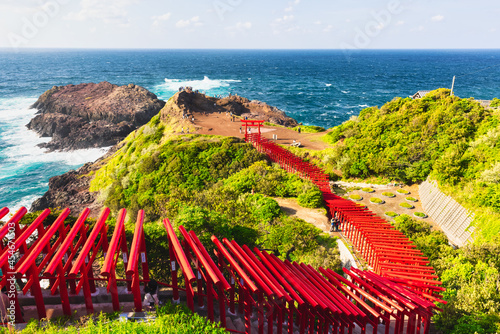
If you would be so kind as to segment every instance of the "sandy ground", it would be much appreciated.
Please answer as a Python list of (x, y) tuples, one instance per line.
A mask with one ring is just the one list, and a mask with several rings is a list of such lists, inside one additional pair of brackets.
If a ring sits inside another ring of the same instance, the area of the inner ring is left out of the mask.
[[(200, 134), (204, 134), (228, 136), (232, 136), (240, 138), (244, 138), (244, 128), (240, 119), (236, 117), (234, 122), (231, 122), (231, 118), (230, 115), (225, 113), (204, 115), (204, 114), (195, 112), (194, 115), (195, 120), (192, 122), (196, 128), (196, 133)], [(290, 145), (295, 140), (301, 143), (301, 146), (308, 149), (321, 150), (330, 146), (318, 138), (325, 134), (325, 132), (312, 134), (308, 133), (299, 133), (288, 128), (268, 126), (262, 126), (261, 131), (262, 135), (268, 139), (272, 139), (274, 134), (278, 136), (277, 144)], [(251, 128), (251, 133), (257, 133), (257, 128)], [(242, 129), (240, 134), (240, 128)]]

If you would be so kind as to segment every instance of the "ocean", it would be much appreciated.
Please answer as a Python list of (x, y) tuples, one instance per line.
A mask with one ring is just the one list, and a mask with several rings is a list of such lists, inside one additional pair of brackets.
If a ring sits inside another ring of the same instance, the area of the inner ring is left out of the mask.
[(0, 193), (0, 208), (7, 205), (12, 211), (22, 206), (30, 206), (32, 201), (47, 191), (49, 178), (77, 168), (86, 162), (93, 161), (105, 153), (108, 148), (48, 153), (36, 146), (50, 139), (39, 137), (25, 127), (36, 111), (29, 108), (43, 92), (54, 86), (105, 81), (120, 85), (132, 83), (142, 86), (157, 94), (159, 98), (167, 100), (182, 86), (191, 86), (212, 96), (234, 94), (261, 101), (277, 107), (304, 124), (317, 125), (327, 128), (340, 124), (367, 106), (381, 105), (397, 96), (406, 97), (418, 91), (451, 86), (453, 76), (456, 76), (455, 94), (461, 97), (473, 97), (477, 99), (489, 99), (500, 96), (500, 50), (359, 50), (346, 53), (338, 50), (275, 50), (26, 50), (18, 52), (0, 48)]

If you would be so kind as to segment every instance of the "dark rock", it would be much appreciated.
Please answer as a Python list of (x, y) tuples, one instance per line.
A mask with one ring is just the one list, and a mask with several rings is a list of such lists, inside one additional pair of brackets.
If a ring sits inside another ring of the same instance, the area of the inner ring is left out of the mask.
[(70, 208), (71, 212), (76, 215), (80, 213), (86, 208), (91, 208), (91, 217), (97, 218), (102, 208), (102, 204), (97, 197), (98, 193), (89, 191), (90, 183), (93, 178), (93, 173), (102, 167), (111, 155), (115, 153), (123, 145), (119, 144), (110, 149), (103, 157), (94, 162), (86, 164), (76, 170), (72, 170), (61, 175), (50, 178), (49, 183), (49, 189), (44, 195), (33, 202), (30, 211), (37, 211), (49, 208)]
[(233, 115), (268, 121), (268, 122), (289, 127), (294, 127), (298, 125), (296, 120), (288, 116), (282, 111), (276, 107), (272, 107), (263, 102), (257, 101), (251, 101), (245, 98), (235, 95), (220, 99), (207, 96), (203, 94), (194, 92), (183, 91), (178, 93), (167, 103), (166, 107), (162, 110), (161, 117), (163, 121), (172, 116), (178, 117), (183, 115), (189, 115), (194, 112), (217, 113), (217, 112), (232, 113)]
[(51, 150), (66, 150), (96, 147), (112, 146), (126, 137), (129, 133), (147, 122), (163, 108), (165, 102), (157, 99), (156, 95), (139, 86), (131, 84), (124, 86), (117, 86), (104, 81), (98, 84), (86, 83), (78, 85), (56, 86), (42, 94), (32, 108), (37, 108), (39, 112), (30, 122), (27, 127), (45, 137), (52, 137), (51, 142), (40, 145)]

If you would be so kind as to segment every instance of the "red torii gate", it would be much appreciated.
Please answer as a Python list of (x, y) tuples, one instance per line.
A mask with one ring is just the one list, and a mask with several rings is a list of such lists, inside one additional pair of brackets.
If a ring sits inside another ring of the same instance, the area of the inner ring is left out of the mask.
[[(44, 210), (31, 224), (20, 227), (19, 222), (28, 211), (23, 207), (16, 212), (0, 230), (0, 254), (0, 265), (3, 275), (0, 283), (0, 287), (8, 286), (8, 297), (13, 301), (15, 308), (15, 322), (23, 322), (16, 289), (12, 282), (16, 279), (25, 278), (27, 282), (21, 291), (25, 294), (30, 291), (36, 302), (39, 319), (46, 318), (46, 311), (40, 283), (40, 279), (48, 279), (50, 283), (50, 291), (52, 295), (59, 293), (64, 315), (71, 315), (71, 308), (68, 295), (76, 295), (83, 288), (87, 313), (93, 313), (92, 293), (96, 292), (95, 281), (107, 281), (112, 298), (114, 311), (119, 309), (116, 281), (126, 281), (134, 297), (136, 311), (142, 311), (142, 303), (139, 283), (149, 281), (149, 276), (143, 228), (144, 212), (139, 212), (127, 267), (128, 279), (116, 279), (115, 269), (120, 250), (124, 255), (125, 265), (127, 265), (127, 248), (123, 223), (126, 213), (123, 209), (118, 216), (118, 220), (110, 247), (107, 238), (108, 227), (106, 221), (111, 211), (105, 207), (89, 235), (90, 228), (85, 223), (91, 210), (85, 209), (72, 227), (63, 223), (70, 214), (70, 209), (64, 209), (54, 223), (44, 228), (43, 223), (50, 213), (49, 209)], [(103, 278), (95, 277), (92, 268), (96, 258), (100, 253), (104, 253), (105, 261), (102, 272)], [(29, 248), (27, 242), (28, 238), (33, 237), (35, 231), (38, 235)], [(143, 280), (139, 279), (138, 263), (142, 263)], [(0, 211), (0, 219), (10, 211), (3, 207)], [(65, 282), (69, 283), (69, 293)]]
[[(261, 137), (261, 127), (263, 126), (264, 120), (243, 120), (239, 120), (244, 124), (245, 128), (245, 141), (249, 141), (251, 137), (256, 139)], [(248, 131), (248, 127), (255, 127), (259, 128), (257, 133), (249, 133)]]
[[(389, 278), (394, 281), (405, 285), (422, 296), (430, 300), (445, 303), (437, 292), (442, 290), (432, 267), (428, 266), (429, 261), (419, 252), (409, 251), (405, 243), (401, 244), (401, 240), (406, 240), (409, 244), (413, 244), (402, 233), (398, 231), (384, 219), (380, 218), (366, 208), (336, 195), (331, 192), (328, 175), (318, 167), (300, 158), (289, 151), (263, 137), (250, 135), (245, 137), (248, 142), (252, 143), (257, 150), (265, 154), (273, 161), (279, 163), (282, 168), (289, 172), (296, 173), (302, 177), (315, 183), (322, 192), (324, 200), (331, 216), (339, 218), (343, 232), (377, 273)], [(383, 243), (391, 249), (378, 246), (376, 242)], [(394, 265), (404, 266), (405, 270), (398, 270)]]
[[(212, 239), (216, 247), (215, 254), (218, 260), (216, 265), (193, 231), (187, 232), (182, 225), (178, 228), (184, 239), (181, 243), (178, 239), (170, 222), (165, 218), (164, 223), (171, 246), (172, 269), (180, 265), (185, 277), (187, 302), (190, 309), (194, 310), (193, 296), (198, 296), (198, 305), (202, 307), (204, 297), (207, 297), (209, 319), (213, 321), (214, 295), (219, 303), (221, 325), (225, 327), (225, 305), (229, 305), (229, 314), (238, 313), (245, 316), (245, 333), (252, 333), (251, 319), (253, 312), (257, 311), (258, 323), (258, 333), (263, 334), (266, 320), (269, 333), (293, 333), (297, 330), (301, 333), (352, 333), (356, 325), (364, 333), (370, 328), (374, 334), (383, 323), (386, 333), (428, 333), (433, 309), (437, 309), (435, 305), (411, 290), (374, 273), (354, 269), (350, 270), (344, 269), (347, 279), (328, 268), (315, 269), (308, 265), (283, 261), (273, 255), (255, 248), (251, 250), (245, 245), (241, 246), (224, 238), (221, 243), (214, 235)], [(174, 283), (174, 301), (179, 299), (178, 290), (182, 290)], [(172, 271), (172, 281), (177, 282), (177, 269)], [(197, 283), (197, 293), (191, 285)], [(198, 274), (198, 279), (193, 272), (193, 267)], [(231, 278), (229, 284), (225, 277)], [(237, 290), (239, 296), (234, 295)]]

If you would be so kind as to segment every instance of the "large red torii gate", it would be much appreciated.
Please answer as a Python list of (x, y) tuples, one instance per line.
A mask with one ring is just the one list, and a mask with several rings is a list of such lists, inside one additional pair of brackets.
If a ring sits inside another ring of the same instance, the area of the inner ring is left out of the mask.
[[(261, 127), (263, 126), (264, 120), (253, 120), (241, 119), (243, 120), (239, 120), (244, 124), (245, 128), (245, 141), (248, 141), (259, 140), (259, 139), (261, 135)], [(249, 132), (249, 127), (256, 127), (258, 128), (257, 133), (253, 133)]]

